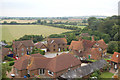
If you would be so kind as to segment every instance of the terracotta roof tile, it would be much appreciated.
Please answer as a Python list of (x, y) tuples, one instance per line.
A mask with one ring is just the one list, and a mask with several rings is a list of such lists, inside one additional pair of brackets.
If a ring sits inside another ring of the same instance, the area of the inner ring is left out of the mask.
[(45, 46), (47, 46), (42, 43), (40, 42), (37, 43), (36, 43), (33, 45), (37, 48), (41, 48), (43, 45)]
[(113, 57), (112, 55), (111, 61), (118, 63), (120, 63), (120, 53), (116, 52), (114, 52)]
[(27, 69), (28, 63), (30, 59), (30, 56), (25, 54), (25, 55), (21, 57), (17, 60), (15, 61), (14, 68), (15, 66), (18, 70), (22, 70)]
[(106, 49), (107, 47), (107, 46), (103, 39), (102, 39), (98, 41), (97, 42), (102, 49)]
[(84, 47), (82, 41), (72, 41), (69, 47), (69, 49), (78, 50), (84, 50)]
[(50, 61), (47, 66), (47, 70), (48, 69), (54, 72), (57, 72), (71, 67), (76, 66), (81, 64), (81, 61), (73, 56), (72, 54), (68, 54), (64, 53), (62, 54), (58, 56), (57, 56)]
[(26, 47), (30, 46), (34, 46), (34, 44), (32, 40), (25, 40), (21, 41), (13, 41), (13, 43), (15, 46), (16, 49), (21, 43), (25, 45)]
[(58, 44), (67, 44), (67, 42), (66, 38), (48, 38), (47, 42), (48, 40), (48, 44), (52, 44), (54, 42)]

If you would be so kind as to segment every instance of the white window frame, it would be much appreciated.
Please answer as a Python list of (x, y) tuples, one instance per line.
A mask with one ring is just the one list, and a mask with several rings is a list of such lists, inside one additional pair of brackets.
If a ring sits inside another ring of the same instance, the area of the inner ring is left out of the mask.
[(11, 52), (8, 53), (11, 54)]
[[(39, 75), (44, 75), (45, 74), (45, 70), (43, 69), (39, 69)], [(40, 72), (41, 70), (41, 74)], [(44, 74), (43, 72), (44, 70)]]
[[(52, 76), (54, 75), (54, 73), (50, 71), (48, 69), (48, 74)], [(49, 73), (51, 72), (52, 74)]]
[(24, 54), (25, 53), (21, 53), (22, 57)]
[(119, 56), (120, 55), (116, 55), (117, 59)]
[(24, 48), (20, 49), (23, 51), (24, 51)]
[(18, 75), (18, 69), (15, 68), (15, 74)]
[(31, 71), (27, 70), (27, 73), (30, 74), (30, 72)]
[(31, 49), (33, 49), (32, 45), (30, 48)]
[(99, 51), (102, 51), (101, 47), (100, 49), (99, 47)]
[(82, 50), (79, 50), (79, 54), (81, 51)]
[(96, 43), (97, 46), (100, 46), (98, 45), (100, 44)]

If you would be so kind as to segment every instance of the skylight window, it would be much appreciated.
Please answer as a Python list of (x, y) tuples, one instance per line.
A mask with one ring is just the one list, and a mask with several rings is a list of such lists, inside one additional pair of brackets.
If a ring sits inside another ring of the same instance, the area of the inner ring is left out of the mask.
[(50, 42), (53, 43), (55, 41), (53, 40)]
[(115, 56), (118, 57), (118, 55)]

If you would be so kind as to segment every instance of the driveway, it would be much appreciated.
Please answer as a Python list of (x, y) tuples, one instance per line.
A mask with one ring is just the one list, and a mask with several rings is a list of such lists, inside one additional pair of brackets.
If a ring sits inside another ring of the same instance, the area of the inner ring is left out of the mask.
[(64, 52), (60, 52), (52, 53), (48, 52), (44, 54), (46, 55), (43, 55), (48, 58), (52, 58), (56, 56), (58, 54), (59, 55), (63, 53), (68, 53), (70, 51), (66, 51)]

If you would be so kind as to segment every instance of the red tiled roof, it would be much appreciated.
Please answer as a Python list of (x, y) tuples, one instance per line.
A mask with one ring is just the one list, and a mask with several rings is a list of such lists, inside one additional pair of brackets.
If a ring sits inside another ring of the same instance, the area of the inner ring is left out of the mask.
[(46, 67), (48, 63), (51, 59), (52, 58), (40, 57), (33, 57), (31, 61), (31, 63), (27, 68), (27, 69), (32, 70), (42, 68), (46, 68)]
[[(113, 57), (112, 55), (111, 61), (118, 63), (120, 63), (120, 53), (116, 52), (114, 52)], [(118, 58), (117, 56), (118, 54)]]
[[(57, 72), (71, 67), (76, 66), (81, 64), (81, 61), (76, 58), (71, 54), (67, 54), (63, 53), (63, 54), (57, 56), (53, 58), (48, 58), (40, 56), (42, 57), (35, 57), (27, 55), (25, 55), (19, 59), (15, 62), (14, 67), (15, 67), (19, 70), (27, 69), (32, 70), (40, 68), (45, 68), (51, 70), (49, 71)], [(31, 60), (31, 63), (28, 65), (29, 60)]]
[(84, 52), (84, 56), (85, 54), (87, 58), (89, 54), (90, 56), (91, 54), (91, 58), (94, 59), (101, 59), (102, 52), (98, 50), (100, 49), (98, 48), (92, 48), (87, 50)]
[(84, 48), (87, 49), (91, 48), (96, 42), (96, 41), (85, 40), (81, 40), (83, 41)]
[(34, 46), (38, 48), (40, 48), (44, 45), (45, 47), (47, 46), (42, 43), (40, 42), (37, 43), (35, 43)]
[(107, 47), (107, 46), (103, 39), (102, 39), (98, 41), (97, 42), (102, 49), (106, 49)]
[(78, 50), (83, 50), (84, 49), (82, 41), (72, 41), (69, 47), (69, 49)]
[(68, 54), (64, 53), (60, 55), (55, 57), (48, 63), (47, 68), (48, 69), (54, 72), (62, 71), (63, 70), (71, 67), (76, 66), (81, 64), (81, 61), (73, 56), (72, 54)]
[(22, 70), (27, 69), (28, 63), (30, 59), (30, 55), (25, 55), (19, 58), (19, 59), (15, 61), (14, 67), (18, 69), (18, 70)]
[(48, 38), (47, 42), (48, 40), (48, 44), (52, 44), (54, 42), (58, 44), (67, 44), (67, 42), (66, 38)]
[(20, 44), (22, 44), (27, 47), (34, 46), (34, 44), (32, 40), (25, 40), (21, 41), (13, 41), (13, 43), (15, 46), (16, 49)]
[(7, 55), (10, 50), (11, 49), (2, 47), (2, 55)]

